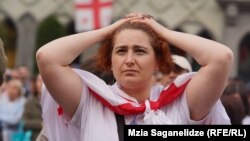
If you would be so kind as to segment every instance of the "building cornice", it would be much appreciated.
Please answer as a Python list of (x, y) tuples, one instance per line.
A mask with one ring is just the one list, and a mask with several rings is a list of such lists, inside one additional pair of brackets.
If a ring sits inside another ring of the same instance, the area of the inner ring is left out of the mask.
[(226, 9), (228, 5), (232, 4), (236, 5), (241, 12), (246, 11), (250, 11), (250, 0), (217, 0), (220, 6), (224, 9)]
[(217, 0), (219, 4), (225, 12), (224, 11), (225, 15), (226, 23), (229, 25), (233, 25), (237, 24), (237, 20), (240, 15), (242, 15), (239, 13), (246, 13), (250, 12), (250, 0)]

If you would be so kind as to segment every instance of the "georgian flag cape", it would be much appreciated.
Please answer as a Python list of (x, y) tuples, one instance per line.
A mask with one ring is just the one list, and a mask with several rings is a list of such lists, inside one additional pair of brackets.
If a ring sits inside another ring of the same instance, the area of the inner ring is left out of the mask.
[[(172, 102), (182, 94), (186, 86), (194, 73), (190, 73), (181, 77), (179, 77), (168, 87), (164, 89), (160, 93), (158, 99), (154, 100), (147, 100), (142, 104), (129, 100), (128, 95), (124, 95), (118, 94), (120, 90), (118, 85), (116, 84), (112, 86), (107, 85), (106, 83), (94, 75), (88, 72), (81, 70), (74, 69), (75, 72), (82, 78), (83, 82), (83, 95), (86, 95), (85, 99), (81, 100), (80, 104), (74, 116), (69, 122), (62, 118), (63, 109), (55, 102), (43, 85), (41, 103), (43, 111), (43, 117), (45, 129), (49, 140), (54, 141), (118, 141), (117, 128), (114, 113), (115, 112), (122, 115), (140, 114), (144, 115), (142, 124), (170, 124), (167, 116), (159, 109), (163, 106), (166, 106)], [(81, 115), (80, 124), (73, 124), (77, 118), (79, 121), (78, 115)], [(91, 105), (87, 109), (85, 105)], [(86, 99), (88, 101), (81, 102)], [(83, 107), (83, 103), (85, 104)]]

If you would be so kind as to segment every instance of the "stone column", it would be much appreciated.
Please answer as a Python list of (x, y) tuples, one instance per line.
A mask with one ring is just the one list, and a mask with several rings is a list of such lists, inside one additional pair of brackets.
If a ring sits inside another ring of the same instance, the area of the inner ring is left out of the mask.
[(22, 16), (17, 23), (17, 32), (18, 36), (17, 43), (17, 50), (16, 65), (25, 65), (31, 70), (33, 66), (33, 62), (35, 58), (35, 48), (36, 36), (38, 24), (34, 17), (32, 15), (28, 14), (27, 14), (23, 16)]

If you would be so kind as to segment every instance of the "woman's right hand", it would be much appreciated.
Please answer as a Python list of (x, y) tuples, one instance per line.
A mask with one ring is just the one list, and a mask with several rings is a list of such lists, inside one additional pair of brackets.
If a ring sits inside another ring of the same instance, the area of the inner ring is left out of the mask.
[(105, 27), (99, 30), (101, 30), (103, 34), (103, 36), (104, 38), (102, 39), (105, 39), (113, 34), (115, 30), (123, 24), (127, 22), (129, 22), (136, 17), (129, 17), (125, 18), (125, 17), (113, 23), (112, 24)]

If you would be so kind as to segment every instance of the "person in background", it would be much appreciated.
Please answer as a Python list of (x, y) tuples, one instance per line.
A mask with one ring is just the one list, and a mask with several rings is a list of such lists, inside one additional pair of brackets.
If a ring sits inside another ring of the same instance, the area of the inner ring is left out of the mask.
[[(230, 121), (223, 106), (219, 100), (224, 89), (230, 74), (233, 62), (233, 54), (230, 48), (217, 42), (193, 35), (179, 32), (173, 31), (159, 24), (152, 16), (141, 13), (132, 13), (112, 24), (101, 29), (76, 34), (60, 38), (49, 42), (38, 50), (36, 56), (38, 67), (44, 82), (41, 100), (43, 115), (44, 126), (48, 140), (55, 141), (118, 141), (119, 138), (117, 128), (116, 115), (121, 115), (124, 119), (124, 124), (201, 124), (230, 124)], [(168, 87), (154, 87), (151, 82), (154, 72), (158, 70), (165, 73), (170, 72), (173, 64), (168, 45), (168, 43), (173, 45), (183, 50), (192, 56), (202, 67), (197, 73), (188, 73), (178, 76), (172, 84)], [(115, 85), (109, 86), (102, 80), (93, 74), (83, 70), (73, 69), (69, 66), (75, 58), (95, 44), (102, 42), (102, 46), (98, 50), (98, 55), (97, 63), (101, 66), (103, 71), (112, 71), (116, 81)]]
[(25, 97), (29, 97), (30, 96), (32, 92), (31, 91), (32, 84), (30, 76), (30, 72), (27, 66), (20, 66), (16, 68), (18, 73), (20, 77), (21, 82), (22, 80), (23, 86), (23, 93)]
[[(7, 57), (6, 57), (4, 49), (3, 43), (0, 37), (0, 87), (1, 87), (3, 83), (4, 81), (4, 76), (6, 68)], [(2, 138), (2, 131), (1, 120), (0, 123), (0, 141), (4, 140)], [(0, 100), (1, 98), (1, 91), (0, 92)], [(0, 89), (1, 90), (1, 88)]]
[(41, 118), (42, 112), (40, 103), (41, 91), (41, 90), (43, 82), (42, 78), (40, 74), (38, 74), (35, 79), (33, 83), (33, 95), (29, 96), (25, 104), (24, 112), (22, 116), (22, 120), (24, 123), (24, 129), (27, 130), (31, 130), (32, 132), (32, 141), (35, 141), (42, 128), (42, 116)]
[(246, 104), (245, 92), (244, 85), (245, 85), (243, 81), (242, 80), (234, 79), (230, 79), (225, 89), (221, 98), (222, 104), (223, 104), (230, 119), (232, 124), (234, 125), (234, 124), (238, 125), (242, 124), (242, 121), (249, 111), (249, 108), (246, 108), (250, 105), (247, 103)]
[(244, 125), (250, 125), (250, 82), (249, 82), (245, 84), (245, 97), (244, 95), (245, 100), (243, 100), (247, 103), (245, 104), (246, 116), (243, 118), (242, 123)]
[(6, 91), (3, 93), (0, 99), (0, 120), (2, 124), (3, 132), (3, 137), (4, 141), (10, 141), (12, 134), (18, 130), (21, 120), (24, 108), (25, 100), (27, 100), (23, 97), (22, 92), (22, 84), (20, 80), (16, 79), (12, 79), (8, 81), (6, 85), (7, 85)]
[(161, 73), (156, 75), (160, 75), (158, 79), (159, 82), (164, 86), (166, 86), (173, 82), (177, 77), (178, 76), (182, 74), (192, 72), (192, 68), (190, 63), (189, 62), (185, 57), (178, 55), (171, 55), (172, 58), (174, 63), (174, 67), (173, 68), (170, 72), (171, 73), (164, 73), (158, 72)]
[(82, 63), (80, 68), (83, 70), (85, 70), (92, 73), (98, 77), (105, 81), (105, 83), (110, 84), (110, 85), (114, 83), (114, 77), (111, 71), (106, 72), (101, 69), (97, 66), (96, 57), (97, 56), (94, 56), (88, 59), (83, 63)]

